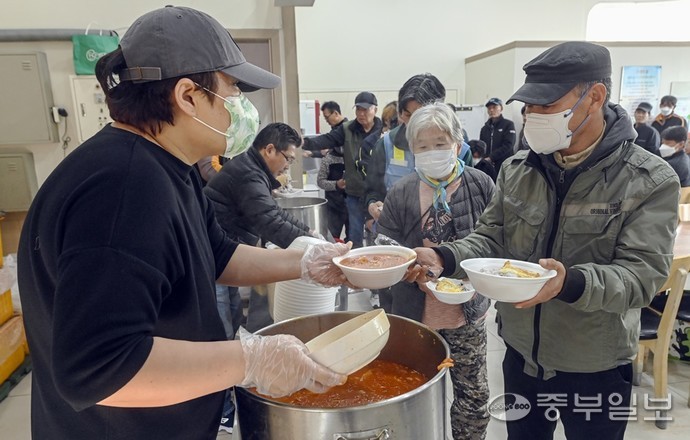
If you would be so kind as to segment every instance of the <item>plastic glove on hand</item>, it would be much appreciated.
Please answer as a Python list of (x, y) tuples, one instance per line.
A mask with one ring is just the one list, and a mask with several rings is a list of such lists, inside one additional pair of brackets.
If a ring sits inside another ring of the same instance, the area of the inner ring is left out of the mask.
[(240, 339), (245, 361), (245, 380), (238, 386), (247, 387), (255, 387), (259, 393), (273, 397), (280, 397), (288, 395), (305, 388), (313, 392), (321, 393), (332, 387), (346, 382), (347, 377), (334, 372), (320, 365), (307, 356), (308, 349), (300, 340), (291, 335), (260, 336), (247, 332), (243, 327), (240, 331)]
[(301, 261), (301, 279), (309, 283), (321, 285), (328, 287), (339, 286), (346, 283), (347, 279), (340, 269), (333, 263), (332, 258), (345, 254), (352, 248), (352, 242), (346, 244), (338, 243), (326, 243), (308, 246), (303, 255)]

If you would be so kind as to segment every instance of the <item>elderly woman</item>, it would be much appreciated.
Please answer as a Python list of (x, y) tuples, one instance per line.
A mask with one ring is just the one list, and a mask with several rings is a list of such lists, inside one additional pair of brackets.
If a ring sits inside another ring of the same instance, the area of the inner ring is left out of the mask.
[[(443, 103), (434, 103), (421, 108), (413, 114), (407, 127), (407, 139), (415, 158), (416, 172), (400, 179), (388, 192), (379, 221), (379, 232), (410, 248), (424, 246), (429, 247), (462, 238), (471, 233), (477, 220), (493, 196), (495, 183), (485, 173), (466, 166), (457, 157), (463, 141), (461, 124), (450, 108)], [(491, 301), (477, 293), (469, 302), (458, 305), (448, 305), (440, 302), (423, 286), (401, 282), (392, 287), (392, 313), (417, 320), (440, 332), (449, 345), (455, 365), (450, 371), (454, 389), (454, 399), (451, 411), (453, 439), (484, 439), (489, 419), (486, 405), (489, 397), (486, 363), (486, 348), (487, 338), (484, 318)]]

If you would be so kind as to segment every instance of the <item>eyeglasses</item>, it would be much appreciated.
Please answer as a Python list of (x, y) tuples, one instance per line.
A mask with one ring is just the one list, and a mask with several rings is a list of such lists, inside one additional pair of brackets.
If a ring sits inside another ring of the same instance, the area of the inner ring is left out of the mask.
[(330, 120), (328, 119), (334, 114), (332, 113), (327, 114), (323, 113), (323, 116), (326, 121)]
[(296, 159), (296, 157), (291, 157), (286, 155), (281, 151), (278, 152), (286, 159), (286, 160), (289, 165), (293, 164)]

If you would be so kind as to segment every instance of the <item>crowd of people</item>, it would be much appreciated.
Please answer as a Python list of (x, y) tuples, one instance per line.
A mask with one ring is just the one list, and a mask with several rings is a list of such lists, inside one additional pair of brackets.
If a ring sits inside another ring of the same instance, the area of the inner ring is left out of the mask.
[[(479, 293), (463, 305), (441, 304), (424, 286), (430, 275), (464, 278), (460, 262), (468, 258), (493, 257), (536, 262), (557, 273), (533, 299), (517, 304), (497, 303), (499, 331), (507, 347), (503, 365), (505, 392), (523, 396), (535, 409), (544, 393), (567, 395), (558, 410), (568, 439), (623, 439), (627, 421), (609, 419), (610, 396), (619, 396), (619, 406), (630, 406), (632, 361), (637, 351), (640, 308), (646, 306), (669, 274), (680, 186), (690, 186), (687, 122), (675, 112), (676, 98), (665, 95), (651, 124), (652, 104), (640, 102), (632, 119), (621, 106), (611, 102), (611, 61), (608, 49), (592, 43), (566, 42), (548, 49), (525, 65), (526, 81), (506, 102), (524, 102), (522, 131), (503, 115), (504, 101), (496, 96), (485, 103), (488, 118), (477, 139), (469, 140), (438, 78), (428, 72), (410, 77), (378, 118), (378, 97), (364, 90), (354, 100), (355, 120), (345, 119), (337, 102), (325, 102), (320, 109), (332, 131), (306, 139), (285, 123), (273, 123), (259, 130), (258, 112), (244, 93), (278, 86), (281, 79), (247, 62), (228, 31), (212, 17), (187, 7), (167, 7), (145, 14), (130, 27), (117, 50), (99, 60), (96, 73), (114, 122), (67, 157), (42, 186), (27, 216), (19, 251), (19, 282), (33, 362), (32, 429), (34, 438), (110, 438), (114, 439), (215, 438), (220, 420), (232, 418), (227, 390), (234, 386), (253, 387), (270, 396), (284, 396), (304, 387), (318, 393), (346, 379), (311, 360), (300, 340), (284, 335), (262, 337), (240, 330), (237, 287), (299, 278), (329, 287), (346, 283), (331, 258), (348, 252), (350, 244), (325, 242), (302, 251), (261, 249), (268, 240), (284, 248), (299, 235), (320, 235), (279, 207), (271, 194), (302, 148), (307, 156), (323, 157), (317, 183), (326, 191), (331, 238), (364, 247), (366, 235), (387, 237), (416, 250), (419, 264), (408, 270), (405, 280), (380, 293), (384, 309), (435, 328), (451, 347), (453, 396), (450, 411), (453, 439), (484, 439), (489, 421), (485, 318), (491, 302)], [(521, 419), (506, 421), (510, 439), (551, 438), (557, 421), (536, 410)], [(602, 395), (601, 412), (584, 416), (572, 400), (577, 395)]]

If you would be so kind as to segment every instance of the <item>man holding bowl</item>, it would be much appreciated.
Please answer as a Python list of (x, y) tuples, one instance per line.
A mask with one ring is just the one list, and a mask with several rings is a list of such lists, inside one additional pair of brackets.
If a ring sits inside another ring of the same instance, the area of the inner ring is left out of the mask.
[[(532, 151), (521, 151), (503, 163), (496, 184), (496, 193), (473, 232), (464, 239), (432, 248), (416, 248), (419, 262), (444, 276), (465, 277), (459, 262), (471, 258), (493, 257), (534, 262), (558, 272), (532, 299), (514, 304), (498, 302), (499, 331), (507, 346), (503, 366), (505, 391), (528, 398), (532, 410), (523, 418), (507, 422), (509, 439), (551, 439), (559, 417), (569, 439), (623, 439), (627, 421), (611, 420), (610, 408), (630, 407), (632, 363), (637, 351), (640, 309), (647, 305), (669, 275), (680, 185), (672, 169), (661, 160), (633, 143), (636, 134), (623, 107), (609, 102), (611, 83), (611, 59), (607, 48), (586, 42), (565, 42), (549, 49), (525, 65), (526, 83), (509, 99), (526, 103), (525, 135)], [(408, 273), (408, 280), (426, 281), (423, 266)], [(582, 402), (593, 405), (594, 411), (582, 412)], [(557, 411), (548, 411), (549, 406), (558, 406)]]

